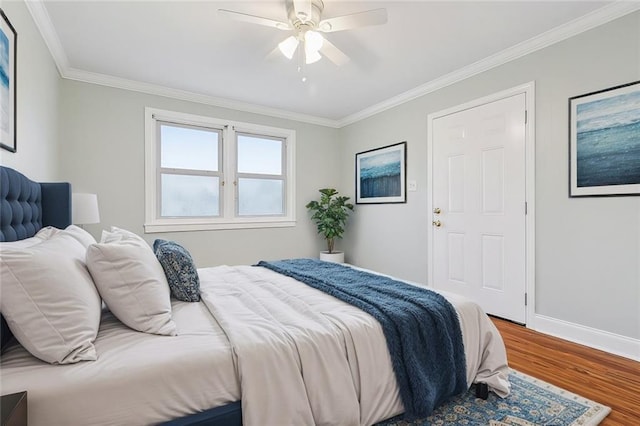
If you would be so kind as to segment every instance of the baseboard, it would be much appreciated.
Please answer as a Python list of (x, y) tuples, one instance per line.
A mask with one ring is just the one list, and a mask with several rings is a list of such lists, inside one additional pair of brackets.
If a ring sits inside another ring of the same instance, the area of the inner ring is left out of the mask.
[(640, 361), (640, 340), (585, 326), (541, 315), (536, 314), (534, 323), (536, 331), (547, 334), (617, 355), (625, 357), (636, 361)]

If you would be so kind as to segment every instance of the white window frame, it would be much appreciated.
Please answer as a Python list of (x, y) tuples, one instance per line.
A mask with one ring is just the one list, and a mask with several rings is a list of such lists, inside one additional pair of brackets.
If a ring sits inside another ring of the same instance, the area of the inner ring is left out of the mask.
[[(295, 145), (296, 131), (289, 129), (285, 129), (195, 115), (146, 107), (145, 112), (145, 222), (144, 227), (145, 233), (231, 229), (286, 227), (295, 226)], [(220, 217), (166, 218), (160, 217), (159, 177), (160, 163), (160, 140), (158, 132), (158, 121), (190, 126), (198, 126), (220, 130), (222, 135), (222, 161), (223, 181), (220, 194)], [(271, 216), (238, 216), (236, 207), (237, 203), (237, 170), (236, 161), (237, 151), (236, 132), (284, 139), (285, 173), (284, 207), (285, 211), (283, 215)]]

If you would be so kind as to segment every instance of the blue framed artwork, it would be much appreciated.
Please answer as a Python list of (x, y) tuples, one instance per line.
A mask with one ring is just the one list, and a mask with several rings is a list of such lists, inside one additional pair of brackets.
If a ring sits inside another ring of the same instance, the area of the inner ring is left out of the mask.
[(570, 131), (570, 197), (587, 196), (640, 195), (640, 80), (607, 89), (570, 98), (569, 103)]
[(16, 128), (16, 44), (17, 34), (4, 12), (0, 8), (0, 14), (2, 19), (0, 19), (0, 92), (0, 147), (15, 153), (17, 149)]
[(395, 144), (362, 152), (356, 154), (356, 204), (406, 203), (406, 141)]

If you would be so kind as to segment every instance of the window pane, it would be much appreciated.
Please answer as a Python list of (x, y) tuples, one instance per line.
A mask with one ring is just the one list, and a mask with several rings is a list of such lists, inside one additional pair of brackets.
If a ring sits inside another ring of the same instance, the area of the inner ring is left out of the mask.
[(240, 216), (251, 215), (284, 215), (283, 198), (284, 181), (271, 179), (260, 179), (240, 178), (238, 181), (238, 212)]
[(238, 173), (244, 173), (259, 174), (282, 175), (282, 156), (283, 142), (282, 140), (263, 138), (251, 135), (238, 134), (237, 137), (238, 144), (237, 148), (238, 156)]
[(161, 197), (161, 217), (186, 217), (219, 216), (219, 177), (198, 176), (167, 174), (162, 174), (161, 177), (162, 192)]
[(189, 169), (211, 171), (219, 171), (218, 153), (219, 133), (213, 130), (180, 127), (165, 124), (160, 125), (161, 137), (161, 167), (168, 168)]

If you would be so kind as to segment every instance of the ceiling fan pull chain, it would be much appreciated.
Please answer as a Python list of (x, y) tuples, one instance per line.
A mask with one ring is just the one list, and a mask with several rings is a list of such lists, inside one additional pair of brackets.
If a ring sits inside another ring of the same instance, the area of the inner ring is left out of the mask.
[(304, 84), (307, 80), (306, 74), (306, 70), (304, 54), (304, 48), (300, 48), (299, 50), (298, 48), (298, 65), (297, 70), (300, 75), (301, 79), (301, 80)]

